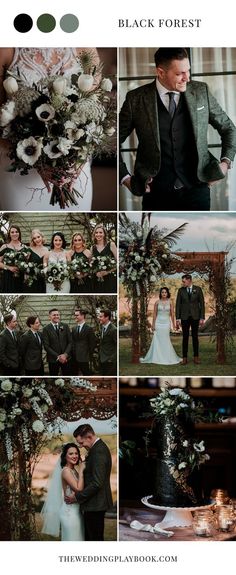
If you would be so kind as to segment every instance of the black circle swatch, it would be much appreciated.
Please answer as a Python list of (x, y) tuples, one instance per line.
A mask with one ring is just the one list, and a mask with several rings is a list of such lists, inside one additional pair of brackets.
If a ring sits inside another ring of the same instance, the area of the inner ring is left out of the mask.
[(33, 25), (33, 21), (30, 15), (23, 13), (21, 13), (16, 16), (14, 20), (14, 26), (17, 31), (21, 33), (25, 33), (31, 30), (31, 29)]

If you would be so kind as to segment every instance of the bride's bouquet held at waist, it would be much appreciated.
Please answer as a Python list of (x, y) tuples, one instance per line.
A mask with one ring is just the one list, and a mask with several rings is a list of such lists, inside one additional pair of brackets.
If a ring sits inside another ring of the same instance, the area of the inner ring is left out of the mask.
[(57, 262), (55, 263), (50, 263), (44, 268), (43, 273), (45, 275), (47, 283), (52, 284), (53, 286), (56, 291), (60, 291), (62, 288), (62, 284), (64, 280), (68, 278), (69, 274), (67, 264), (62, 262)]
[(46, 188), (51, 195), (50, 204), (58, 204), (63, 209), (72, 205), (79, 205), (78, 198), (81, 193), (75, 189), (74, 184), (87, 161), (96, 156), (114, 151), (115, 143), (114, 135), (116, 127), (116, 109), (115, 98), (111, 95), (112, 83), (109, 78), (105, 78), (95, 68), (91, 70), (84, 66), (82, 57), (80, 63), (81, 74), (66, 76), (48, 77), (31, 86), (26, 85), (16, 76), (8, 74), (3, 84), (8, 99), (0, 108), (0, 136), (8, 141), (9, 145), (10, 171), (19, 171), (21, 175), (28, 175), (30, 168), (35, 168), (40, 175)]

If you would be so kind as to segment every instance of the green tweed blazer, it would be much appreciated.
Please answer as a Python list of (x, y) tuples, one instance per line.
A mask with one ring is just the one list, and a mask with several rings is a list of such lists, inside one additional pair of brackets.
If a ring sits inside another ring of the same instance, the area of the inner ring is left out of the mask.
[[(132, 193), (143, 196), (148, 178), (157, 176), (160, 169), (161, 161), (160, 136), (159, 129), (156, 80), (127, 93), (126, 99), (120, 112), (119, 127), (120, 147), (134, 129), (138, 139), (138, 145), (134, 173), (131, 181)], [(189, 81), (186, 91), (183, 95), (186, 101), (192, 124), (198, 155), (197, 177), (202, 182), (206, 182), (223, 179), (224, 175), (219, 166), (219, 161), (208, 151), (208, 125), (212, 126), (219, 133), (221, 140), (221, 157), (225, 157), (233, 161), (236, 151), (236, 127), (211, 94), (206, 83), (194, 81)], [(120, 181), (128, 173), (128, 169), (120, 156)]]

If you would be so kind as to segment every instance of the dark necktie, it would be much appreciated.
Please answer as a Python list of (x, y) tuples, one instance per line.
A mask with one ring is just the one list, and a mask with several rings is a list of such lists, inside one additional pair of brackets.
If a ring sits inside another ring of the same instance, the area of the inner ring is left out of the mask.
[(55, 326), (55, 330), (57, 334), (58, 336), (59, 334), (59, 327), (57, 323)]
[(189, 299), (191, 298), (191, 290), (188, 286), (187, 291)]
[(36, 332), (35, 331), (35, 336), (37, 341), (40, 346), (41, 346), (41, 340), (39, 334)]
[(15, 343), (17, 340), (16, 335), (14, 331), (12, 331), (12, 336)]
[(168, 110), (171, 117), (172, 119), (174, 115), (176, 110), (176, 105), (174, 97), (175, 96), (174, 92), (168, 92), (169, 98), (169, 105)]
[(104, 328), (103, 326), (102, 333), (102, 337), (104, 337), (106, 330), (105, 326)]

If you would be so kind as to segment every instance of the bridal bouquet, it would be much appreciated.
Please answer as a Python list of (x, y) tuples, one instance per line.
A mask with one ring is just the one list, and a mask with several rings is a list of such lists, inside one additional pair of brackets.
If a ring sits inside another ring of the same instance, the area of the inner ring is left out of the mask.
[(68, 271), (67, 264), (65, 264), (61, 262), (56, 262), (58, 263), (49, 263), (45, 269), (43, 271), (46, 277), (46, 280), (48, 283), (53, 285), (55, 290), (57, 291), (61, 291), (63, 281), (68, 278)]
[(72, 259), (68, 266), (69, 276), (72, 279), (77, 279), (78, 283), (82, 284), (84, 282), (84, 278), (83, 275), (86, 274), (86, 276), (90, 274), (91, 274), (91, 269), (90, 262), (88, 258), (76, 258)]
[(58, 204), (63, 209), (72, 205), (78, 205), (77, 199), (81, 194), (73, 187), (83, 168), (85, 162), (96, 156), (113, 151), (115, 145), (114, 136), (116, 126), (115, 105), (115, 99), (111, 96), (112, 84), (110, 78), (104, 78), (100, 73), (95, 83), (95, 68), (92, 73), (86, 73), (85, 63), (82, 58), (78, 61), (81, 73), (77, 75), (73, 74), (69, 77), (49, 77), (32, 86), (25, 85), (18, 77), (8, 76), (3, 84), (8, 97), (7, 101), (0, 107), (0, 136), (7, 139), (10, 144), (9, 156), (11, 160), (11, 171), (19, 170), (21, 175), (26, 175), (31, 168), (35, 168), (41, 177), (48, 191), (51, 195), (50, 204)]
[[(117, 264), (115, 258), (112, 257), (108, 255), (106, 256), (95, 256), (90, 260), (90, 264), (93, 274), (95, 274), (98, 272), (105, 271), (115, 275), (116, 271), (116, 268)], [(96, 279), (101, 282), (104, 281), (104, 277), (97, 277)]]

